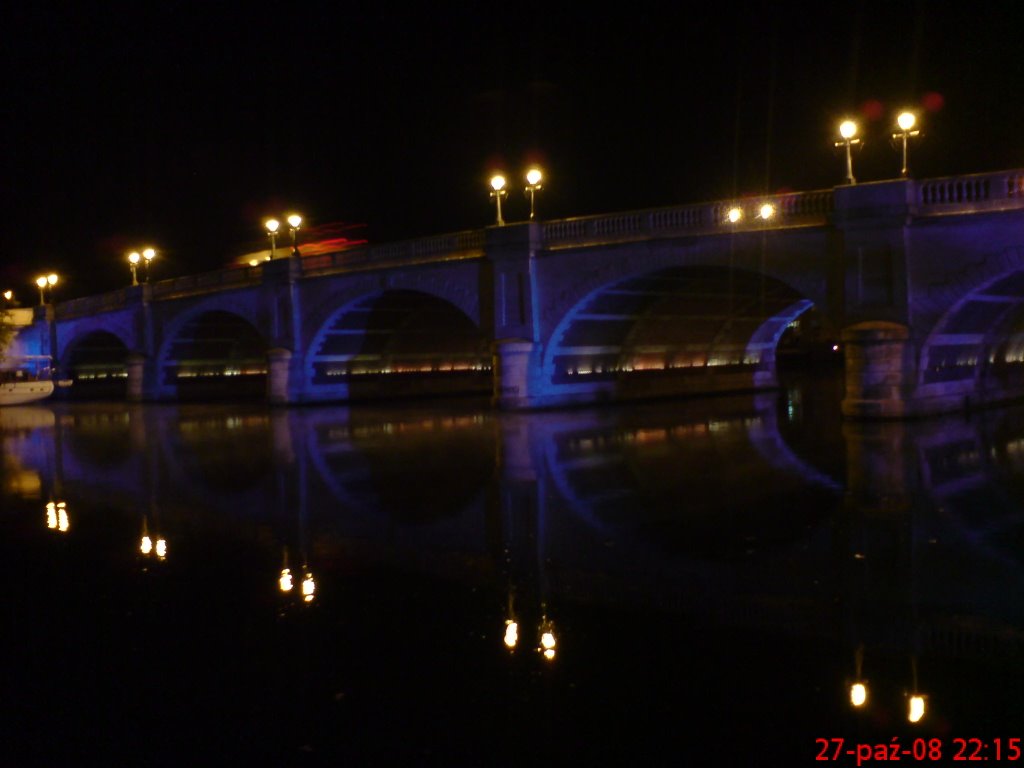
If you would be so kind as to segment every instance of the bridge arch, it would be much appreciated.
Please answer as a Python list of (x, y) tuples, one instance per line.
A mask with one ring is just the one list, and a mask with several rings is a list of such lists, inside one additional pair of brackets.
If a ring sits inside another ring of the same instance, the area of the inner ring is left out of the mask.
[(57, 338), (57, 345), (55, 356), (58, 365), (63, 365), (67, 359), (68, 352), (80, 344), (82, 340), (95, 334), (107, 334), (115, 338), (129, 351), (139, 351), (144, 343), (138, 338), (137, 325), (133, 316), (126, 312), (114, 312), (95, 316), (77, 317), (66, 323), (62, 323)]
[(348, 400), (406, 395), (484, 393), (492, 389), (490, 339), (460, 307), (431, 293), (406, 289), (385, 289), (366, 294), (346, 303), (329, 314), (316, 331), (306, 351), (303, 365), (304, 389), (312, 400)]
[(160, 348), (157, 365), (157, 390), (162, 398), (175, 397), (179, 399), (262, 399), (266, 396), (267, 353), (269, 345), (254, 323), (244, 315), (214, 306), (201, 305), (192, 311), (182, 314), (171, 324)]
[(981, 401), (996, 400), (1024, 391), (1024, 263), (1020, 263), (968, 289), (939, 319), (925, 338), (918, 353), (917, 376), (918, 395), (951, 399), (974, 397)]
[(553, 330), (541, 360), (538, 391), (551, 402), (593, 399), (610, 399), (746, 389), (775, 385), (775, 351), (783, 334), (814, 306), (814, 302), (780, 280), (750, 271), (718, 266), (674, 266), (605, 283), (578, 300)]
[(109, 398), (121, 400), (125, 399), (127, 384), (127, 362), (131, 351), (125, 338), (111, 330), (95, 329), (80, 334), (65, 345), (59, 363), (61, 376), (72, 381), (70, 396), (76, 399), (85, 398)]

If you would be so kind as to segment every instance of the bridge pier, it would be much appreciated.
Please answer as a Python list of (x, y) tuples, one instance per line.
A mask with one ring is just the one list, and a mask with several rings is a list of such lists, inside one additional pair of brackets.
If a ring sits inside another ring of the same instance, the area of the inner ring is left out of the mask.
[(534, 344), (526, 340), (514, 339), (496, 341), (493, 363), (494, 392), (492, 400), (493, 404), (502, 409), (525, 409), (533, 406), (529, 383), (531, 371), (535, 365), (533, 360)]
[(272, 348), (267, 351), (267, 402), (272, 405), (285, 405), (291, 402), (290, 377), (292, 352), (284, 348)]
[(126, 361), (126, 374), (127, 378), (126, 397), (129, 402), (141, 402), (144, 398), (144, 376), (146, 359), (144, 355), (137, 353), (128, 354)]
[(879, 321), (859, 323), (844, 330), (842, 336), (845, 347), (845, 396), (842, 402), (842, 415), (852, 418), (875, 419), (901, 418), (912, 415), (909, 408), (908, 387), (913, 380), (911, 358), (908, 347), (909, 332), (906, 326), (898, 323)]

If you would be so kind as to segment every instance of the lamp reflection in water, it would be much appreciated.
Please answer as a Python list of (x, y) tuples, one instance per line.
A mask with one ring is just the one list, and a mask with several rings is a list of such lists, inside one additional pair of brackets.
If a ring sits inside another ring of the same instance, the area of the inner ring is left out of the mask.
[(862, 642), (858, 647), (855, 653), (855, 679), (850, 688), (850, 701), (853, 707), (858, 708), (862, 707), (866, 704), (868, 692), (867, 691), (867, 686), (862, 673), (864, 653), (864, 646)]
[(546, 660), (553, 661), (555, 657), (557, 640), (556, 640), (554, 624), (546, 615), (546, 610), (542, 609), (542, 617), (539, 629), (540, 635), (540, 645), (537, 650), (541, 653)]
[(142, 531), (140, 539), (139, 550), (142, 555), (146, 557), (155, 556), (158, 560), (162, 561), (166, 559), (168, 551), (167, 542), (165, 538), (158, 533), (153, 536), (150, 535), (148, 524), (148, 519), (144, 515)]
[(513, 619), (508, 619), (505, 623), (504, 643), (510, 650), (514, 650), (518, 643), (518, 623)]
[(66, 502), (55, 502), (51, 501), (46, 504), (46, 523), (48, 529), (55, 530), (64, 533), (68, 532), (70, 527), (69, 517)]
[(511, 651), (515, 649), (518, 643), (518, 624), (514, 610), (514, 592), (510, 587), (508, 598), (507, 618), (505, 622), (505, 630), (503, 640), (506, 647)]
[(858, 708), (864, 706), (867, 700), (867, 689), (865, 683), (861, 682), (855, 682), (850, 689), (850, 699), (853, 706)]
[(301, 589), (304, 602), (309, 603), (313, 601), (315, 596), (316, 584), (313, 575), (308, 569), (304, 569), (304, 574)]
[[(289, 557), (288, 548), (284, 547), (283, 552), (282, 566), (277, 581), (279, 592), (283, 595), (290, 595), (294, 589), (295, 576), (289, 564)], [(309, 604), (315, 600), (317, 586), (314, 576), (306, 563), (302, 569), (302, 579), (299, 592), (303, 603)]]
[(908, 719), (910, 723), (917, 723), (922, 719), (925, 713), (925, 697), (917, 694), (911, 696), (909, 700)]
[(919, 692), (918, 681), (917, 655), (911, 657), (912, 679), (912, 689), (913, 693), (909, 695), (908, 706), (908, 721), (911, 723), (918, 723), (923, 719), (926, 709), (926, 697)]

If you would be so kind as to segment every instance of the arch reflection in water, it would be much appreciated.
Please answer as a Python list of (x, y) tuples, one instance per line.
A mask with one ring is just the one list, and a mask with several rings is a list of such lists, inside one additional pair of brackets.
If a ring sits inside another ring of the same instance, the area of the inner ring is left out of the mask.
[[(469, 584), (488, 599), (472, 630), (507, 664), (587, 663), (604, 658), (614, 640), (603, 623), (581, 621), (581, 613), (615, 617), (637, 610), (687, 618), (715, 631), (813, 639), (819, 648), (838, 647), (826, 686), (840, 710), (867, 722), (894, 709), (906, 724), (914, 694), (925, 729), (952, 707), (949, 691), (935, 684), (945, 658), (974, 660), (995, 647), (1010, 664), (1020, 643), (1021, 604), (1006, 598), (1024, 583), (1021, 555), (1011, 545), (1024, 527), (1018, 496), (1005, 477), (1020, 476), (1024, 423), (991, 416), (986, 422), (848, 426), (840, 435), (842, 458), (833, 461), (820, 443), (821, 420), (806, 393), (793, 416), (771, 398), (719, 400), (710, 415), (703, 403), (681, 403), (534, 415), (501, 415), (469, 408), (294, 409), (127, 408), (117, 413), (71, 407), (61, 416), (63, 443), (52, 425), (5, 444), (23, 469), (40, 472), (59, 528), (58, 498), (76, 509), (102, 509), (112, 531), (121, 512), (129, 533), (120, 540), (156, 556), (159, 528), (148, 504), (159, 499), (161, 520), (195, 552), (210, 539), (211, 551), (239, 553), (235, 565), (259, 563), (258, 584), (268, 616), (281, 606), (361, 607), (368, 630), (393, 631), (403, 620), (401, 599), (376, 605), (346, 586), (372, 574), (390, 574), (415, 596), (419, 583)], [(891, 668), (910, 651), (930, 661), (922, 690)], [(850, 669), (850, 653), (863, 642), (871, 667)], [(175, 576), (191, 567), (175, 545)], [(465, 626), (438, 621), (437, 632), (463, 633)]]

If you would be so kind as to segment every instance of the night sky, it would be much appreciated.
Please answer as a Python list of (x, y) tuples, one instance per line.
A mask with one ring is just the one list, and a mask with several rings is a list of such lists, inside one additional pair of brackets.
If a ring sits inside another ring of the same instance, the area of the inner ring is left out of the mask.
[(827, 188), (843, 182), (844, 166), (833, 137), (840, 117), (860, 115), (865, 146), (854, 160), (858, 182), (898, 176), (900, 159), (889, 138), (898, 108), (921, 107), (923, 138), (911, 147), (911, 174), (922, 177), (1024, 167), (1024, 7), (1018, 2), (921, 2), (798, 4), (770, 3), (678, 5), (672, 13), (625, 2), (612, 11), (553, 4), (496, 3), (453, 11), (440, 4), (417, 6), (341, 4), (199, 5), (25, 3), (5, 10), (3, 29), (3, 226), (0, 230), (0, 280), (32, 304), (34, 276), (44, 269), (60, 271), (59, 300), (128, 284), (127, 251), (152, 243), (160, 252), (156, 278), (219, 268), (238, 255), (264, 246), (261, 219), (297, 209), (312, 224), (343, 222), (365, 225), (364, 236), (376, 243), (478, 227), (494, 222), (486, 184), (491, 169), (503, 168), (512, 180), (505, 218), (523, 219), (528, 211), (519, 180), (529, 161), (540, 161), (548, 179), (537, 205), (542, 219), (693, 202), (771, 191)]

